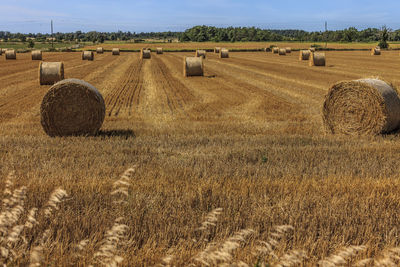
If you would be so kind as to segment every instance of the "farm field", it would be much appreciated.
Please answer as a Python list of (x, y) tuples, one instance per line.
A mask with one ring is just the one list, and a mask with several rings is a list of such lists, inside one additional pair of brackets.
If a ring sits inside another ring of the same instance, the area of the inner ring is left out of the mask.
[[(339, 81), (378, 76), (400, 87), (399, 53), (392, 51), (383, 51), (382, 56), (370, 56), (368, 51), (326, 52), (327, 67), (309, 67), (307, 62), (298, 62), (298, 51), (283, 57), (261, 52), (231, 53), (229, 59), (219, 59), (216, 54), (208, 53), (205, 62), (205, 76), (184, 78), (182, 74), (183, 58), (194, 53), (152, 53), (151, 60), (140, 60), (139, 53), (121, 53), (120, 57), (107, 53), (95, 56), (95, 61), (81, 61), (81, 53), (43, 53), (43, 61), (64, 61), (66, 78), (84, 79), (100, 90), (106, 102), (106, 118), (100, 134), (94, 137), (51, 138), (45, 135), (40, 124), (40, 103), (50, 86), (38, 86), (38, 61), (30, 61), (30, 54), (17, 54), (17, 61), (8, 61), (0, 57), (0, 175), (4, 180), (11, 171), (15, 171), (17, 185), (27, 185), (26, 209), (44, 206), (53, 188), (62, 187), (70, 194), (53, 219), (41, 224), (36, 234), (41, 235), (48, 227), (52, 241), (44, 250), (45, 260), (51, 265), (88, 264), (107, 230), (117, 217), (124, 217), (128, 226), (125, 245), (118, 252), (124, 259), (123, 264), (138, 263), (145, 266), (159, 264), (166, 255), (173, 255), (175, 266), (189, 265), (198, 253), (205, 249), (208, 241), (220, 242), (242, 229), (250, 228), (255, 231), (246, 241), (246, 246), (238, 250), (234, 257), (254, 266), (259, 258), (251, 253), (260, 240), (266, 240), (276, 225), (291, 225), (294, 229), (276, 246), (276, 254), (282, 255), (292, 249), (306, 250), (309, 257), (304, 265), (313, 267), (320, 260), (344, 247), (363, 244), (367, 248), (354, 259), (381, 257), (386, 248), (400, 246), (399, 232), (400, 218), (397, 213), (400, 207), (400, 136), (396, 134), (373, 137), (333, 136), (325, 133), (321, 117), (321, 110), (325, 95), (330, 86)], [(135, 166), (127, 207), (113, 207), (111, 198), (112, 184), (129, 168)], [(203, 235), (197, 230), (209, 212), (216, 208), (223, 208), (214, 229)], [(85, 238), (89, 240), (81, 258), (73, 253), (75, 245)], [(0, 192), (6, 185), (0, 182)], [(139, 49), (145, 44), (135, 44)]]
[[(92, 49), (96, 49), (96, 47), (101, 46), (108, 50), (112, 49), (114, 47), (119, 47), (123, 50), (129, 50), (140, 49), (144, 47), (149, 47), (153, 49), (157, 47), (162, 47), (165, 49), (177, 50), (178, 49), (212, 49), (215, 47), (222, 47), (230, 49), (261, 49), (275, 45), (281, 47), (290, 47), (294, 49), (308, 49), (311, 45), (316, 44), (321, 47), (325, 47), (325, 43), (317, 42), (238, 42), (234, 43), (228, 42), (219, 42), (221, 43), (207, 42), (196, 43), (190, 42), (166, 43), (138, 43), (116, 42), (105, 42), (104, 44), (88, 45), (84, 48)], [(379, 43), (328, 43), (326, 48), (343, 49), (370, 49)], [(390, 43), (390, 48), (400, 48), (400, 43)]]

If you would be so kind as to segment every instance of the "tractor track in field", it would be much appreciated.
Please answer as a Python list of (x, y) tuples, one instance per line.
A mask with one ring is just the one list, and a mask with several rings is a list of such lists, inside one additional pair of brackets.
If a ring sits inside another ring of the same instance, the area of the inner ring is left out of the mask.
[(106, 96), (105, 103), (108, 108), (107, 112), (108, 116), (118, 116), (123, 111), (127, 111), (128, 115), (132, 115), (137, 108), (140, 102), (140, 96), (143, 85), (143, 62), (141, 59), (130, 64), (129, 68), (125, 72), (122, 79), (118, 82), (117, 82), (112, 91)]

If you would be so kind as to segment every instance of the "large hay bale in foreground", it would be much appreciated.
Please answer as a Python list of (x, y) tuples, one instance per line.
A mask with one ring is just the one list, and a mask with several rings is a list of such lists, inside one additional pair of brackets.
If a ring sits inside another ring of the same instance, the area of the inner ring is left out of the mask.
[(147, 49), (142, 49), (140, 53), (140, 58), (143, 59), (150, 59), (151, 57), (151, 51)]
[(31, 52), (31, 56), (32, 60), (42, 60), (42, 51), (40, 50), (35, 50)]
[(286, 49), (284, 48), (280, 48), (279, 51), (279, 55), (286, 55)]
[(299, 56), (299, 60), (301, 61), (305, 60), (309, 60), (311, 53), (311, 51), (307, 50), (301, 50)]
[(96, 53), (99, 54), (103, 54), (104, 52), (104, 51), (103, 47), (97, 47), (96, 49)]
[(185, 77), (192, 76), (203, 76), (204, 74), (204, 68), (203, 57), (184, 57), (184, 61), (183, 72)]
[(120, 49), (118, 48), (113, 48), (112, 51), (112, 55), (120, 55)]
[(375, 49), (374, 47), (371, 51), (371, 55), (381, 55), (381, 49), (377, 47)]
[(94, 59), (94, 55), (93, 51), (83, 51), (82, 54), (82, 60), (88, 60), (93, 61)]
[(379, 79), (373, 78), (359, 80), (340, 82), (332, 86), (325, 98), (323, 109), (323, 120), (326, 127), (331, 133), (352, 134), (359, 135), (388, 133), (399, 128), (400, 124), (400, 100), (396, 88), (392, 85)]
[(325, 53), (318, 52), (314, 52), (310, 54), (309, 63), (310, 66), (325, 66), (326, 64), (326, 62)]
[(286, 49), (286, 53), (289, 54), (291, 53), (292, 49), (289, 47), (284, 48)]
[(40, 62), (39, 67), (39, 81), (40, 85), (51, 85), (64, 79), (64, 66), (63, 62)]
[(95, 87), (85, 81), (76, 79), (67, 79), (53, 85), (46, 94), (42, 101), (40, 110), (41, 118), (41, 123), (45, 132), (50, 136), (92, 135), (96, 134), (102, 125), (105, 115), (105, 105), (103, 97)]
[(163, 48), (156, 48), (156, 54), (163, 54)]
[(277, 47), (273, 47), (272, 50), (273, 55), (274, 54), (278, 54), (279, 52), (279, 48)]
[(204, 50), (196, 50), (195, 56), (198, 57), (203, 57), (205, 60), (206, 56), (206, 51)]
[(223, 48), (221, 49), (220, 50), (219, 57), (222, 58), (229, 58), (229, 50), (227, 49)]
[(214, 53), (220, 53), (221, 48), (219, 47), (215, 47), (214, 49)]
[(16, 52), (13, 48), (12, 50), (8, 50), (5, 52), (5, 56), (6, 60), (15, 60), (16, 58)]

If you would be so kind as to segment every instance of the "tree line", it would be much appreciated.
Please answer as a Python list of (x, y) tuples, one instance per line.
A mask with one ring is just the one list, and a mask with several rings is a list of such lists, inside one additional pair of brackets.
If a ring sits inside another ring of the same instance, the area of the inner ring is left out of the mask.
[(24, 42), (28, 39), (34, 38), (37, 41), (44, 41), (52, 36), (57, 41), (66, 41), (102, 43), (105, 41), (115, 41), (120, 40), (124, 41), (131, 40), (136, 40), (153, 39), (165, 41), (171, 39), (178, 39), (183, 42), (187, 41), (198, 42), (204, 42), (208, 41), (215, 42), (235, 42), (270, 41), (293, 41), (316, 42), (374, 42), (382, 40), (384, 34), (387, 41), (400, 41), (400, 30), (391, 30), (384, 26), (380, 29), (376, 28), (371, 28), (359, 30), (353, 27), (341, 30), (331, 31), (318, 31), (310, 32), (302, 30), (274, 30), (262, 29), (254, 27), (235, 27), (219, 28), (211, 26), (196, 26), (181, 32), (150, 32), (146, 33), (124, 32), (120, 31), (116, 32), (99, 32), (95, 31), (85, 32), (78, 31), (69, 33), (62, 33), (58, 32), (53, 34), (29, 33), (30, 34), (14, 33), (6, 31), (0, 31), (0, 37), (3, 41), (14, 40), (19, 40)]

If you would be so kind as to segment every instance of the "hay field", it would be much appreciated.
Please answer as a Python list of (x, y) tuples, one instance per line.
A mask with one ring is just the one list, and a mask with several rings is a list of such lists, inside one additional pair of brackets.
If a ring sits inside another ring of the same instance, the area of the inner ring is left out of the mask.
[[(109, 50), (116, 46), (126, 50), (137, 50), (143, 48), (144, 46), (148, 46), (153, 49), (157, 47), (162, 47), (165, 49), (177, 50), (190, 49), (214, 49), (214, 47), (224, 47), (230, 49), (262, 49), (266, 47), (270, 47), (272, 45), (276, 45), (280, 47), (290, 47), (293, 49), (308, 49), (311, 45), (316, 44), (325, 47), (325, 43), (317, 42), (238, 42), (234, 43), (230, 42), (221, 42), (217, 43), (209, 42), (194, 43), (190, 42), (174, 43), (139, 43), (117, 42), (105, 42), (104, 44), (88, 45), (84, 48), (95, 49), (99, 46), (103, 46), (104, 48)], [(379, 43), (328, 43), (326, 48), (339, 49), (370, 49)], [(390, 48), (400, 48), (400, 43), (390, 43)]]
[[(275, 249), (280, 256), (290, 249), (303, 249), (309, 256), (304, 265), (310, 266), (341, 248), (353, 245), (367, 245), (358, 258), (379, 257), (386, 248), (400, 246), (400, 179), (400, 144), (398, 135), (371, 137), (345, 137), (326, 135), (322, 127), (321, 110), (324, 97), (330, 85), (341, 80), (349, 80), (378, 75), (400, 87), (399, 56), (397, 52), (383, 52), (383, 56), (373, 57), (366, 52), (327, 52), (327, 67), (309, 67), (307, 62), (298, 62), (298, 51), (282, 57), (268, 53), (231, 53), (229, 59), (219, 59), (216, 54), (208, 53), (205, 62), (205, 77), (184, 78), (182, 74), (182, 58), (193, 53), (166, 53), (141, 61), (138, 53), (121, 53), (120, 57), (107, 53), (95, 56), (95, 61), (81, 61), (81, 53), (43, 53), (44, 61), (64, 61), (65, 77), (83, 79), (98, 88), (106, 101), (106, 117), (100, 135), (92, 137), (48, 138), (41, 129), (39, 111), (40, 103), (49, 86), (38, 86), (37, 63), (30, 60), (30, 54), (18, 54), (15, 61), (0, 60), (0, 193), (5, 189), (4, 180), (11, 171), (15, 171), (17, 185), (27, 185), (26, 209), (44, 206), (51, 192), (60, 186), (70, 194), (52, 220), (42, 221), (34, 232), (40, 236), (46, 229), (50, 229), (50, 239), (44, 250), (45, 262), (54, 266), (90, 263), (106, 232), (118, 217), (124, 216), (127, 227), (126, 239), (118, 251), (125, 265), (152, 265), (160, 263), (165, 256), (173, 254), (176, 267), (192, 263), (195, 255), (205, 249), (207, 242), (200, 239), (221, 242), (241, 229), (250, 228), (256, 231), (246, 241), (246, 246), (235, 253), (234, 257), (253, 265), (258, 261), (252, 253), (259, 240), (266, 240), (275, 225), (290, 225), (295, 228)], [(110, 194), (113, 184), (125, 170), (136, 165), (126, 206), (113, 206)], [(209, 211), (222, 207), (216, 226), (204, 236), (196, 231)], [(84, 239), (90, 239), (81, 256), (77, 257), (74, 247)], [(20, 264), (29, 261), (28, 256), (21, 256)]]

